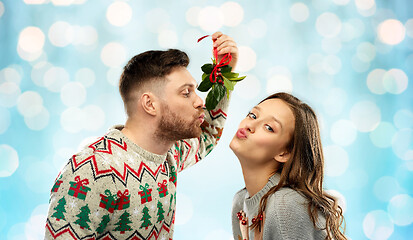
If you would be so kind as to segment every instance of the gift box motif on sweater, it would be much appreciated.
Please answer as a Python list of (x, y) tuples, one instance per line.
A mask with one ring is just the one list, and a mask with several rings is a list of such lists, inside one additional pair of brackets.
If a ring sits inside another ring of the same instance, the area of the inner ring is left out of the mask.
[(149, 184), (147, 183), (144, 185), (146, 186), (140, 185), (140, 189), (143, 190), (137, 193), (141, 196), (141, 203), (143, 204), (147, 202), (151, 202), (152, 201), (152, 197), (151, 195), (152, 189), (147, 189), (149, 188)]
[(105, 195), (101, 194), (100, 193), (101, 200), (99, 206), (107, 210), (111, 213), (115, 212), (114, 211), (117, 207), (118, 206), (117, 203), (116, 195), (112, 195), (111, 191), (107, 189), (105, 191)]
[(128, 191), (128, 189), (126, 189), (123, 193), (119, 190), (117, 194), (118, 198), (118, 200), (116, 202), (116, 210), (123, 210), (129, 208), (130, 204), (130, 195)]
[(92, 189), (86, 186), (84, 186), (89, 184), (89, 183), (88, 179), (84, 179), (82, 180), (81, 181), (80, 176), (76, 176), (75, 179), (76, 182), (68, 182), (70, 183), (70, 187), (68, 193), (69, 195), (77, 198), (83, 200), (85, 200), (87, 193), (87, 192), (91, 190)]
[(169, 181), (171, 181), (176, 187), (177, 179), (177, 174), (174, 166), (171, 166), (170, 172), (170, 176)]
[(164, 180), (163, 181), (162, 183), (158, 183), (159, 188), (157, 188), (158, 192), (159, 192), (159, 196), (162, 198), (168, 195), (167, 184), (166, 186), (167, 182), (168, 181)]
[(62, 177), (61, 175), (60, 178), (57, 180), (56, 181), (54, 184), (54, 185), (51, 190), (51, 192), (57, 192), (59, 188), (60, 187), (62, 182), (64, 181), (60, 180)]

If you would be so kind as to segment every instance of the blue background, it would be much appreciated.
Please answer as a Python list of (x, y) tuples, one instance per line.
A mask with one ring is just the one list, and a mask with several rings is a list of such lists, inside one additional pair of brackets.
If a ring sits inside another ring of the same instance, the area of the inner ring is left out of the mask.
[(201, 74), (200, 65), (211, 61), (211, 43), (206, 40), (196, 44), (196, 39), (219, 30), (233, 37), (240, 48), (240, 60), (236, 71), (249, 76), (237, 85), (233, 95), (226, 126), (220, 143), (207, 159), (179, 175), (178, 200), (175, 239), (232, 239), (230, 210), (234, 193), (244, 186), (241, 170), (238, 161), (228, 146), (241, 120), (253, 106), (269, 94), (279, 91), (291, 92), (314, 108), (319, 116), (325, 156), (325, 188), (338, 197), (345, 211), (347, 234), (350, 239), (407, 239), (413, 235), (413, 114), (412, 110), (413, 94), (411, 80), (413, 76), (413, 2), (408, 0), (377, 0), (247, 1), (231, 2), (190, 0), (177, 2), (173, 1), (10, 0), (0, 0), (0, 239), (42, 239), (50, 189), (62, 165), (83, 145), (104, 134), (110, 126), (124, 123), (126, 119), (117, 87), (121, 69), (132, 56), (150, 49), (178, 48), (187, 52), (191, 59), (189, 70), (199, 82)]

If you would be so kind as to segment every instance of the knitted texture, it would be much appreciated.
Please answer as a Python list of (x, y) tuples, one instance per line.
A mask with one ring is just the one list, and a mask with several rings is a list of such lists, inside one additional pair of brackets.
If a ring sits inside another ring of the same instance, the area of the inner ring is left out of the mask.
[(165, 155), (158, 155), (147, 151), (132, 142), (120, 131), (124, 126), (113, 126), (108, 133), (73, 156), (63, 168), (59, 174), (51, 191), (49, 210), (46, 225), (45, 239), (150, 239), (172, 239), (174, 227), (176, 200), (177, 173), (200, 161), (214, 148), (221, 136), (226, 117), (226, 112), (228, 101), (226, 96), (219, 104), (215, 110), (205, 112), (205, 122), (201, 125), (202, 131), (201, 137), (177, 141)]
[[(288, 240), (297, 240), (302, 239), (309, 240), (313, 239), (324, 240), (326, 236), (326, 230), (318, 230), (325, 227), (325, 218), (319, 213), (319, 219), (315, 227), (308, 214), (308, 200), (298, 192), (292, 189), (283, 187), (269, 197), (266, 206), (263, 233), (263, 240), (281, 239)], [(242, 239), (237, 213), (241, 210), (245, 212), (248, 219), (248, 225), (252, 225), (252, 220), (258, 213), (259, 204), (261, 199), (270, 189), (278, 184), (280, 178), (280, 174), (276, 174), (271, 177), (266, 185), (257, 193), (250, 198), (246, 188), (237, 192), (233, 199), (232, 216), (232, 225), (234, 240)], [(250, 229), (249, 234), (250, 240), (254, 239), (254, 231)]]

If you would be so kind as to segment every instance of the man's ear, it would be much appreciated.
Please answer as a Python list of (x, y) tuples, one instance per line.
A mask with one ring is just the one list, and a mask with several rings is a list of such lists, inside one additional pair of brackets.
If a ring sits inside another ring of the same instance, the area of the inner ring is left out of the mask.
[(154, 94), (150, 92), (147, 92), (142, 94), (140, 99), (140, 103), (144, 111), (148, 113), (149, 115), (156, 116), (159, 110), (158, 100)]
[(291, 155), (291, 153), (287, 151), (285, 151), (279, 154), (274, 157), (275, 160), (281, 163), (285, 163), (286, 162), (290, 159)]

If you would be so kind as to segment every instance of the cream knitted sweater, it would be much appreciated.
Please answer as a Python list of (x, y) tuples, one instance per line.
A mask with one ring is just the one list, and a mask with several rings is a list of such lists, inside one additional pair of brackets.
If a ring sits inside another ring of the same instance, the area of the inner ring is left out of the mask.
[[(314, 239), (321, 240), (325, 239), (326, 235), (325, 230), (316, 229), (325, 227), (325, 220), (323, 216), (319, 214), (319, 220), (317, 223), (317, 228), (315, 228), (309, 216), (307, 208), (308, 204), (307, 199), (296, 191), (292, 189), (283, 187), (269, 197), (266, 205), (265, 216), (263, 231), (263, 240), (310, 240)], [(261, 199), (272, 187), (277, 185), (280, 178), (280, 174), (276, 174), (271, 177), (266, 185), (257, 193), (251, 198), (245, 188), (236, 193), (234, 197), (232, 211), (232, 227), (235, 240), (243, 239), (241, 234), (239, 222), (236, 214), (242, 209), (248, 218), (248, 226), (252, 225), (252, 220), (258, 213), (259, 204)], [(250, 240), (254, 239), (254, 230), (249, 230)]]
[(94, 143), (88, 146), (71, 158), (59, 174), (51, 191), (49, 210), (46, 225), (45, 239), (172, 239), (174, 227), (176, 200), (177, 173), (189, 167), (202, 159), (214, 148), (221, 136), (225, 120), (228, 101), (225, 96), (214, 111), (205, 111), (205, 120), (201, 127), (203, 132), (199, 138), (177, 141), (165, 155), (158, 155), (147, 151), (132, 142), (120, 131), (124, 126), (114, 126), (109, 132)]

